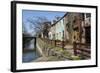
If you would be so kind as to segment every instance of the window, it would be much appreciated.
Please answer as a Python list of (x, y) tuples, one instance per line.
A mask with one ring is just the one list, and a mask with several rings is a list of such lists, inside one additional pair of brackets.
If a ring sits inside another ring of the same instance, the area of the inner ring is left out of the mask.
[(91, 14), (90, 13), (86, 13), (86, 18), (91, 17)]
[(82, 20), (86, 19), (84, 17), (84, 13), (82, 13)]

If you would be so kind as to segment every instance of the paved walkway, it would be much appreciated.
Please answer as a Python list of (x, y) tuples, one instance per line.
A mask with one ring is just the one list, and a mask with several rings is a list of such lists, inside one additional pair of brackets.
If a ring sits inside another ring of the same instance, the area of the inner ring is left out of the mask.
[(56, 57), (52, 56), (48, 56), (50, 57), (41, 57), (35, 60), (32, 61), (35, 62), (42, 62), (55, 61), (60, 61), (69, 60), (67, 59), (60, 59)]
[(66, 45), (64, 48), (73, 55), (74, 55), (73, 46), (74, 45)]
[(66, 45), (65, 48), (70, 49), (74, 48), (73, 47), (73, 45)]

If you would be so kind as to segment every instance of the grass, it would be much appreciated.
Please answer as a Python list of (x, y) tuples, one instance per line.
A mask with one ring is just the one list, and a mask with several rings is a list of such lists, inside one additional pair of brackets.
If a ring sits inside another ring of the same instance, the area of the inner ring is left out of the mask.
[(71, 58), (69, 59), (74, 60), (81, 60), (81, 57), (79, 56), (71, 56)]
[(58, 58), (54, 56), (50, 56), (49, 58), (48, 56), (48, 61), (59, 61), (59, 59)]

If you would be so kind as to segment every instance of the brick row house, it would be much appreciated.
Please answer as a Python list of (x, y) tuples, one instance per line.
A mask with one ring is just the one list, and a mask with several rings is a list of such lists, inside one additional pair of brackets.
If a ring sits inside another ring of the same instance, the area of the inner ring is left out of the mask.
[[(73, 46), (73, 49), (78, 48), (81, 50), (74, 50), (75, 55), (79, 54), (83, 52), (85, 53), (85, 57), (86, 55), (89, 59), (90, 57), (90, 52), (91, 36), (91, 14), (89, 13), (80, 13), (72, 12), (68, 12), (66, 13), (65, 14), (65, 15), (58, 19), (53, 21), (53, 22), (48, 28), (48, 32), (46, 34), (48, 37), (47, 37), (50, 41), (54, 41), (59, 42), (59, 45), (63, 46), (67, 46), (65, 45), (69, 44)], [(47, 31), (46, 29), (45, 33)], [(88, 48), (87, 46), (88, 43)], [(43, 35), (45, 36), (45, 34)], [(85, 49), (87, 50), (84, 50)]]
[[(44, 36), (42, 33), (42, 37), (47, 35), (49, 39), (59, 40), (62, 41), (63, 40), (63, 36), (64, 37), (64, 41), (70, 41), (68, 42), (73, 43), (74, 40), (76, 40), (76, 42), (79, 42), (80, 39), (78, 38), (79, 34), (79, 31), (82, 35), (82, 37), (81, 35), (83, 44), (87, 39), (85, 36), (86, 35), (86, 31), (90, 29), (91, 24), (90, 17), (91, 17), (89, 13), (78, 13), (72, 12), (74, 13), (70, 12), (67, 12), (66, 14), (57, 21), (57, 20), (52, 24), (50, 24), (52, 25), (47, 28), (49, 29), (43, 32), (49, 31), (47, 33), (47, 34), (44, 33)], [(86, 38), (85, 41), (83, 38)], [(86, 42), (89, 42), (89, 38), (88, 41)], [(88, 35), (87, 37), (89, 37)], [(63, 35), (64, 33), (64, 36)]]
[(90, 22), (90, 17), (91, 17), (89, 13), (79, 13), (71, 12), (67, 12), (64, 16), (57, 20), (53, 22), (53, 24), (47, 28), (46, 27), (46, 31), (45, 29), (43, 33), (42, 31), (42, 38), (44, 36), (50, 38), (48, 39), (53, 40), (66, 41), (66, 43), (68, 43), (72, 44), (74, 41), (79, 42), (81, 41), (83, 43), (88, 42), (89, 44), (90, 40), (90, 35), (86, 35), (87, 33), (90, 34), (91, 22), (90, 24), (91, 20)]

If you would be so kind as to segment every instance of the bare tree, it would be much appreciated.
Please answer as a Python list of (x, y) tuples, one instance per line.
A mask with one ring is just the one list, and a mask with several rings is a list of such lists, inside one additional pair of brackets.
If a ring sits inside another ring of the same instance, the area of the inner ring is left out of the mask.
[(31, 23), (30, 28), (34, 30), (36, 34), (40, 34), (40, 33), (45, 31), (43, 30), (47, 30), (47, 25), (51, 26), (49, 25), (51, 24), (47, 24), (45, 23), (49, 22), (47, 18), (45, 17), (33, 17), (36, 19), (27, 19), (28, 22)]
[(27, 33), (27, 30), (25, 26), (25, 23), (23, 21), (22, 26), (22, 33), (25, 34)]

